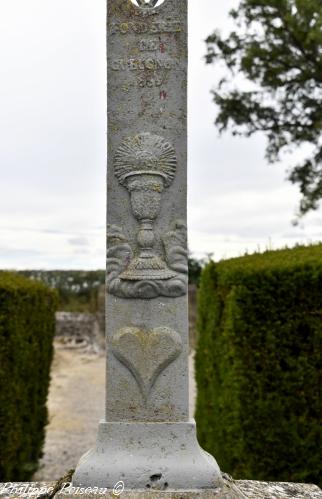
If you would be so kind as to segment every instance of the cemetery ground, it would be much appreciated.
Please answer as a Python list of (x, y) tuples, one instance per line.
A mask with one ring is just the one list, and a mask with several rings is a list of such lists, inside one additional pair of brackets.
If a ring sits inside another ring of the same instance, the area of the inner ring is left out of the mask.
[[(68, 470), (75, 468), (80, 457), (95, 444), (98, 422), (104, 417), (105, 367), (105, 351), (82, 345), (78, 346), (66, 343), (64, 338), (56, 338), (54, 359), (51, 371), (51, 381), (48, 401), (49, 421), (46, 431), (46, 439), (43, 451), (44, 455), (40, 462), (39, 468), (34, 477), (34, 481), (50, 481), (57, 480), (66, 474)], [(190, 414), (193, 415), (195, 402), (196, 390), (194, 377), (193, 354), (189, 358), (190, 366)]]

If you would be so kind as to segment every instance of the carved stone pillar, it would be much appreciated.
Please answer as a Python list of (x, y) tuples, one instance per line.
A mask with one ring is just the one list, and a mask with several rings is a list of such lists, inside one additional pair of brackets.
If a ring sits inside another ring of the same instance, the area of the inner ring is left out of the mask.
[(123, 481), (126, 489), (157, 489), (161, 490), (214, 489), (222, 484), (219, 469), (214, 459), (200, 448), (197, 441), (195, 422), (188, 417), (188, 339), (187, 286), (188, 280), (186, 224), (187, 158), (187, 0), (107, 0), (108, 159), (107, 184), (107, 284), (106, 311), (107, 353), (106, 414), (99, 426), (97, 445), (82, 458), (73, 477), (75, 485), (113, 488), (117, 482)]

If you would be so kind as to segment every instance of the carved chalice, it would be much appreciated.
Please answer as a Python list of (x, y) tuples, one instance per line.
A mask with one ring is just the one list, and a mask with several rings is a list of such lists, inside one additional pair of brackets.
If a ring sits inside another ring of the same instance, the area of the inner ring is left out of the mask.
[(161, 280), (170, 279), (176, 276), (176, 272), (169, 269), (164, 259), (155, 252), (155, 242), (154, 223), (160, 213), (162, 197), (162, 192), (171, 185), (175, 175), (177, 162), (175, 152), (172, 146), (161, 137), (148, 133), (143, 133), (133, 137), (129, 137), (124, 140), (116, 152), (114, 167), (116, 176), (121, 185), (127, 188), (130, 194), (132, 212), (139, 224), (139, 230), (137, 236), (138, 254), (119, 277), (125, 280)]

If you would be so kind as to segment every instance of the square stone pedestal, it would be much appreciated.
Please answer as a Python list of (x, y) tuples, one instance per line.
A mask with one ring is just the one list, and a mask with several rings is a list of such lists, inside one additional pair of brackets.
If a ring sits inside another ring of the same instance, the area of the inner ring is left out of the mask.
[(96, 446), (83, 456), (77, 466), (72, 482), (75, 487), (105, 487), (112, 490), (118, 482), (124, 482), (126, 490), (156, 490), (160, 491), (179, 490), (219, 489), (223, 484), (219, 468), (214, 458), (199, 446), (197, 439), (195, 421), (185, 422), (161, 423), (117, 422), (100, 422)]

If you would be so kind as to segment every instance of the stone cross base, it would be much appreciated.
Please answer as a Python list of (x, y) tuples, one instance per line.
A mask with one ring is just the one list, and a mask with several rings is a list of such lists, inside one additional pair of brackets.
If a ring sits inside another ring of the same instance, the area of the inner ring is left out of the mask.
[(120, 422), (100, 422), (96, 447), (82, 457), (72, 478), (72, 485), (85, 488), (95, 486), (112, 489), (119, 480), (123, 481), (129, 490), (183, 490), (214, 489), (219, 483), (220, 471), (216, 462), (212, 456), (201, 449), (197, 441), (195, 421), (188, 422), (158, 423)]
[(281, 483), (248, 481), (247, 480), (237, 481), (232, 480), (229, 476), (224, 475), (224, 485), (219, 489), (211, 489), (200, 491), (168, 491), (150, 490), (126, 491), (122, 492), (121, 488), (116, 488), (115, 491), (106, 491), (97, 488), (92, 490), (72, 488), (72, 484), (58, 482), (58, 488), (56, 483), (6, 483), (0, 484), (0, 498), (3, 499), (33, 498), (38, 499), (80, 499), (114, 499), (118, 497), (122, 499), (292, 499), (296, 498), (301, 499), (322, 499), (322, 490), (315, 485), (307, 484)]

